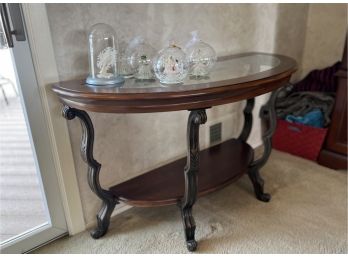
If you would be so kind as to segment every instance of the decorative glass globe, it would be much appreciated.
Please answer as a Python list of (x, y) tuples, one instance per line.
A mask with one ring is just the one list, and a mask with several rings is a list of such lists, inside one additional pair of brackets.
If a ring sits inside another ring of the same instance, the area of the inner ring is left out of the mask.
[(125, 80), (120, 76), (117, 69), (116, 61), (118, 53), (118, 47), (116, 33), (110, 25), (99, 23), (92, 26), (90, 30), (88, 39), (89, 41), (89, 61), (90, 73), (86, 80), (86, 84), (97, 86), (102, 86), (113, 85), (121, 83)]
[(125, 78), (129, 78), (133, 77), (134, 73), (134, 69), (131, 67), (130, 63), (131, 47), (127, 45), (127, 43), (126, 42), (122, 42), (120, 48), (120, 53), (117, 59), (117, 67), (120, 75), (124, 77)]
[(189, 64), (189, 74), (195, 77), (203, 77), (208, 76), (214, 65), (216, 63), (217, 57), (215, 50), (208, 44), (199, 39), (198, 34), (195, 30), (192, 34), (192, 38), (186, 46), (186, 50), (185, 51), (187, 55), (187, 59)]
[(121, 47), (121, 52), (119, 57), (117, 61), (118, 63), (118, 67), (121, 75), (126, 78), (130, 78), (133, 77), (136, 70), (132, 67), (131, 62), (131, 56), (136, 48), (137, 48), (137, 46), (143, 42), (143, 38), (140, 36), (135, 36), (129, 43), (129, 44), (123, 41), (122, 40)]
[(166, 48), (161, 50), (158, 54), (153, 66), (156, 77), (160, 80), (161, 83), (166, 84), (175, 84), (182, 83), (188, 73), (188, 63), (186, 59), (186, 56), (182, 49), (174, 44), (172, 44)]
[(143, 38), (140, 43), (136, 46), (133, 53), (130, 58), (130, 63), (132, 68), (135, 72), (134, 76), (136, 79), (143, 80), (150, 80), (154, 79), (152, 68), (153, 64), (153, 60), (156, 52), (154, 48), (150, 45), (144, 42)]

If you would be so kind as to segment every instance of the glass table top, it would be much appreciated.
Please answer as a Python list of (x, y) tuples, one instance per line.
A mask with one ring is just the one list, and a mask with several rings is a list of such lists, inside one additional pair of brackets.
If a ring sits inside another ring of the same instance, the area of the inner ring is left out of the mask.
[(89, 93), (149, 93), (172, 92), (179, 92), (193, 90), (197, 90), (215, 87), (231, 85), (262, 79), (296, 68), (296, 62), (292, 59), (288, 57), (280, 55), (261, 53), (245, 53), (242, 54), (220, 57), (208, 77), (199, 78), (199, 79), (187, 76), (183, 83), (179, 84), (161, 84), (158, 80), (146, 81), (139, 81), (133, 78), (126, 79), (124, 83), (113, 86), (91, 86), (86, 84), (84, 79), (78, 83), (73, 81), (62, 82), (55, 85), (57, 87), (64, 90), (69, 91)]
[(277, 57), (259, 54), (256, 55), (247, 56), (220, 61), (216, 62), (216, 63), (208, 77), (203, 77), (198, 79), (188, 76), (186, 78), (182, 84), (163, 84), (158, 81), (159, 80), (143, 82), (145, 81), (138, 81), (134, 78), (130, 79), (127, 79), (122, 87), (127, 88), (143, 88), (168, 87), (166, 88), (175, 87), (175, 88), (182, 87), (182, 89), (188, 88), (185, 86), (192, 85), (213, 82), (226, 80), (243, 77), (269, 70), (279, 65), (280, 61)]

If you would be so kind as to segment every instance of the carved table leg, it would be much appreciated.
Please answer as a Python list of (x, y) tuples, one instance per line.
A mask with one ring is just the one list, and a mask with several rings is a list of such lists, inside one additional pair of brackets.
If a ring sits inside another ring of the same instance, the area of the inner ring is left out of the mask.
[(115, 207), (118, 201), (110, 192), (104, 189), (100, 186), (99, 177), (100, 170), (101, 164), (96, 161), (93, 156), (94, 130), (92, 122), (87, 112), (66, 106), (63, 106), (63, 115), (67, 120), (71, 120), (78, 116), (81, 123), (82, 129), (83, 130), (81, 144), (81, 155), (83, 159), (88, 165), (88, 182), (91, 189), (103, 202), (102, 208), (100, 210), (97, 216), (97, 228), (91, 232), (91, 236), (96, 239), (102, 237), (107, 231), (109, 226), (111, 214)]
[(268, 159), (270, 155), (272, 148), (272, 136), (275, 130), (276, 126), (276, 122), (275, 103), (278, 92), (282, 89), (278, 89), (278, 90), (272, 93), (267, 103), (261, 108), (260, 113), (260, 117), (262, 122), (268, 124), (268, 128), (262, 137), (264, 146), (264, 151), (262, 157), (257, 160), (255, 160), (250, 164), (248, 174), (251, 181), (253, 185), (256, 197), (258, 200), (266, 202), (270, 201), (271, 195), (264, 192), (264, 181), (258, 171), (264, 166)]
[(195, 240), (195, 228), (196, 228), (194, 219), (192, 215), (192, 207), (196, 201), (197, 193), (197, 174), (199, 166), (199, 126), (205, 123), (207, 119), (205, 109), (200, 109), (198, 110), (192, 110), (189, 115), (187, 129), (187, 163), (184, 170), (185, 174), (185, 191), (184, 196), (182, 200), (179, 204), (181, 209), (181, 214), (183, 222), (186, 242), (189, 251), (195, 251), (197, 247), (197, 243)]
[(254, 98), (252, 98), (247, 100), (247, 103), (244, 109), (244, 120), (245, 120), (243, 128), (241, 133), (238, 139), (243, 141), (246, 142), (250, 134), (252, 128), (253, 120), (252, 112), (254, 107), (255, 102)]

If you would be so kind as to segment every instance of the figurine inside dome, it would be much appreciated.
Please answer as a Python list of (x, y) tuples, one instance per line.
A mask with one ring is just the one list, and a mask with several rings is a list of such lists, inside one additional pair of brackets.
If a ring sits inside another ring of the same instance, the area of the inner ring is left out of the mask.
[(116, 61), (118, 53), (118, 47), (116, 33), (113, 28), (109, 25), (101, 23), (97, 23), (91, 27), (88, 39), (89, 41), (89, 59), (90, 73), (86, 80), (86, 84), (97, 86), (114, 85), (122, 83), (125, 80), (119, 74), (117, 68)]
[(199, 37), (197, 31), (191, 31), (192, 39), (187, 43), (185, 51), (187, 55), (187, 59), (189, 64), (189, 72), (191, 76), (196, 77), (204, 77), (208, 76), (214, 65), (217, 59), (216, 53), (214, 49), (208, 44), (202, 41)]
[(130, 63), (135, 72), (134, 77), (139, 80), (152, 80), (154, 79), (153, 72), (153, 62), (155, 54), (155, 50), (151, 45), (147, 44), (143, 38), (139, 38), (139, 41), (132, 54), (131, 55), (130, 59)]
[(175, 84), (182, 83), (188, 73), (188, 65), (185, 54), (182, 49), (174, 44), (172, 44), (166, 48), (161, 50), (158, 55), (154, 64), (154, 69), (156, 76), (160, 81), (161, 83), (166, 84)]

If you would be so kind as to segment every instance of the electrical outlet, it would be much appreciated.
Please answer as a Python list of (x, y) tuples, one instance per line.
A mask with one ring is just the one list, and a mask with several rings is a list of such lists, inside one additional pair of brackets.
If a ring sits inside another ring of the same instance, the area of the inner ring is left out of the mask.
[(221, 142), (222, 138), (222, 123), (220, 122), (210, 126), (209, 129), (209, 139), (210, 145), (212, 145)]

